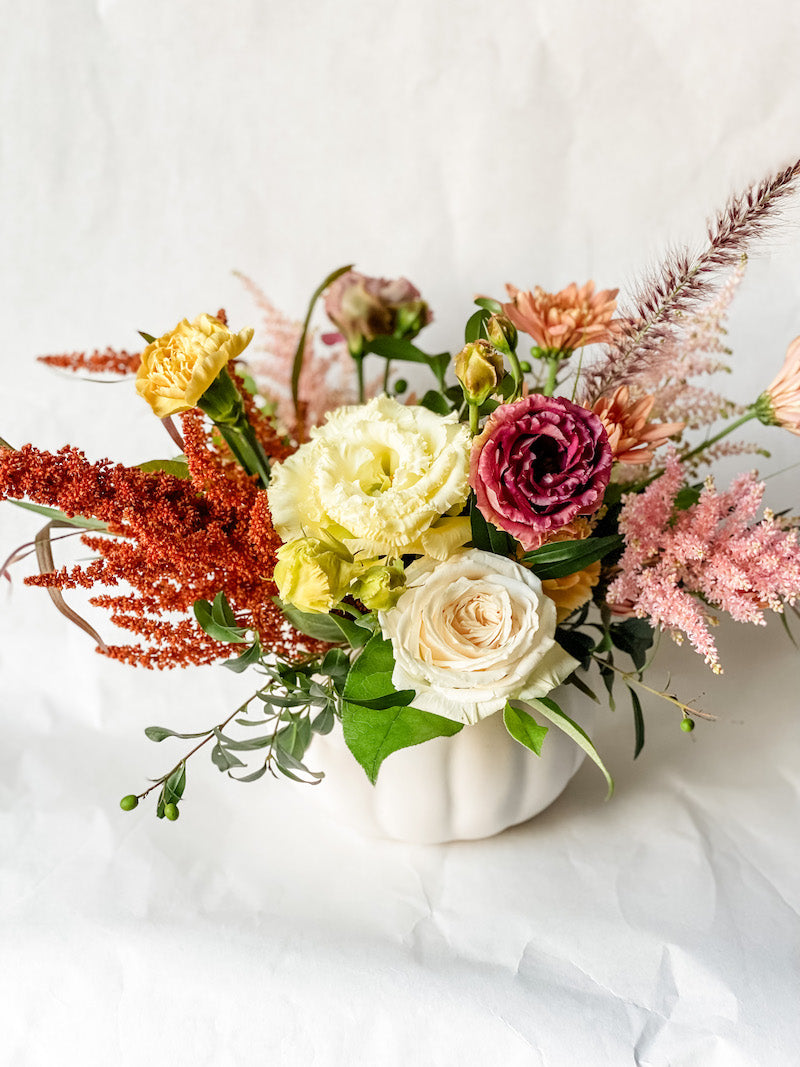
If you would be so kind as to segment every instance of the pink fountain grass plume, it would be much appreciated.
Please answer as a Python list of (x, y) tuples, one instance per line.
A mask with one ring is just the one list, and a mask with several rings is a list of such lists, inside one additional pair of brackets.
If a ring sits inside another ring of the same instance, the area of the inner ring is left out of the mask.
[(708, 227), (709, 245), (697, 255), (685, 248), (670, 252), (661, 267), (643, 280), (630, 305), (620, 311), (625, 324), (622, 336), (609, 344), (605, 356), (584, 373), (582, 401), (590, 404), (624, 384), (630, 384), (633, 376), (648, 368), (657, 369), (664, 357), (666, 344), (684, 333), (687, 316), (697, 311), (698, 306), (718, 292), (720, 272), (730, 270), (739, 262), (753, 239), (760, 235), (775, 218), (788, 195), (794, 192), (800, 172), (800, 159), (775, 175), (749, 187), (743, 194), (732, 197)]
[(708, 626), (716, 621), (706, 606), (716, 607), (741, 622), (765, 625), (764, 610), (781, 612), (785, 603), (794, 604), (800, 595), (800, 548), (796, 532), (767, 512), (756, 522), (765, 489), (752, 472), (738, 476), (727, 491), (718, 492), (709, 479), (695, 504), (679, 511), (675, 498), (685, 479), (682, 466), (673, 451), (668, 458), (665, 474), (640, 493), (629, 495), (620, 516), (620, 528), (627, 545), (619, 564), (620, 572), (608, 590), (608, 602), (630, 605), (635, 614), (679, 637), (684, 634), (715, 672), (721, 671), (717, 650)]

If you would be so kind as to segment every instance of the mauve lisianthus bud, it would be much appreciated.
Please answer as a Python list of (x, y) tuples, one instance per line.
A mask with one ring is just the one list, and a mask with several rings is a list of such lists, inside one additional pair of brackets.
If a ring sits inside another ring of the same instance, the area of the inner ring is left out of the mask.
[(325, 311), (344, 336), (351, 352), (358, 354), (362, 351), (364, 343), (381, 336), (392, 336), (410, 339), (432, 320), (432, 314), (415, 286), (404, 278), (393, 280), (370, 277), (355, 271), (348, 271), (333, 282), (326, 292)]
[(482, 432), (473, 442), (470, 467), (470, 483), (475, 491), (479, 509), (488, 522), (512, 535), (528, 550), (539, 547), (542, 533), (560, 528), (580, 514), (591, 514), (599, 508), (610, 478), (612, 455), (607, 434), (599, 418), (591, 411), (566, 399), (534, 394), (501, 406), (490, 415)]
[(506, 315), (497, 314), (490, 317), (486, 322), (486, 330), (489, 340), (497, 349), (506, 354), (514, 352), (517, 346), (518, 334), (516, 327)]
[(466, 399), (473, 404), (482, 404), (497, 387), (504, 374), (503, 355), (487, 340), (477, 340), (467, 344), (454, 358), (454, 372), (463, 390)]

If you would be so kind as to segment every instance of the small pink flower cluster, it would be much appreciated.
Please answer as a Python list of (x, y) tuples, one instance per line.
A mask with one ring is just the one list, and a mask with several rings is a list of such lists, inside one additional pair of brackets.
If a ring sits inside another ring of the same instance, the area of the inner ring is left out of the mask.
[(765, 624), (763, 610), (783, 611), (783, 602), (794, 603), (800, 596), (800, 548), (796, 531), (785, 529), (768, 511), (760, 521), (753, 523), (761, 505), (764, 487), (751, 472), (738, 476), (727, 491), (719, 493), (709, 481), (695, 504), (683, 510), (676, 510), (676, 497), (684, 482), (684, 470), (673, 452), (667, 460), (665, 473), (640, 494), (629, 496), (620, 516), (619, 525), (627, 546), (620, 562), (621, 572), (607, 591), (610, 604), (628, 604), (638, 617), (647, 617), (653, 625), (685, 634), (715, 672), (720, 672), (717, 650), (707, 625), (711, 617), (703, 608), (702, 601), (720, 608), (738, 621)]

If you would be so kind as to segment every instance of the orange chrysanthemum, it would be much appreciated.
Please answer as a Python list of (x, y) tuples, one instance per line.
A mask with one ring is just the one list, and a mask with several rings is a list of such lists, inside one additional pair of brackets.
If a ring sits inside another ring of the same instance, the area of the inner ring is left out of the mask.
[(580, 288), (574, 283), (557, 293), (548, 293), (538, 286), (531, 292), (520, 290), (510, 284), (505, 285), (512, 301), (503, 305), (503, 311), (518, 329), (530, 335), (540, 347), (553, 350), (568, 351), (591, 344), (610, 342), (617, 336), (622, 328), (620, 320), (611, 321), (616, 308), (617, 289), (594, 292), (594, 281), (590, 281)]
[(594, 405), (592, 410), (600, 419), (606, 430), (614, 457), (619, 462), (633, 464), (648, 464), (653, 460), (654, 449), (684, 428), (685, 423), (651, 423), (647, 421), (655, 402), (655, 396), (647, 395), (636, 401), (631, 401), (628, 387), (623, 385), (618, 388), (611, 397), (601, 397)]

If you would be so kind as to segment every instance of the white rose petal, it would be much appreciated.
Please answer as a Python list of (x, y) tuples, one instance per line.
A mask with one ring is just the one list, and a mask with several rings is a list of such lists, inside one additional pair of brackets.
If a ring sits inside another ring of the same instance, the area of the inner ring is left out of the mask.
[(508, 558), (473, 549), (458, 551), (443, 563), (424, 557), (406, 568), (407, 588), (393, 608), (378, 615), (383, 632), (392, 642), (396, 664), (392, 681), (397, 689), (413, 689), (418, 693), (413, 706), (468, 724), (501, 710), (509, 699), (543, 697), (576, 669), (579, 663), (555, 642), (556, 612), (553, 602), (542, 592), (541, 582), (528, 570)]
[(323, 528), (343, 540), (351, 551), (381, 555), (407, 552), (443, 515), (459, 513), (467, 499), (470, 440), (468, 429), (457, 421), (457, 415), (440, 416), (420, 406), (405, 405), (381, 395), (365, 404), (340, 408), (330, 413), (324, 425), (311, 431), (312, 440), (273, 469), (268, 494), (273, 523), (284, 542)]

